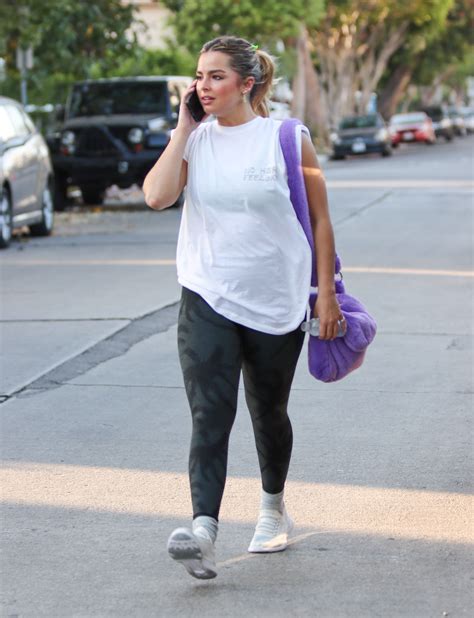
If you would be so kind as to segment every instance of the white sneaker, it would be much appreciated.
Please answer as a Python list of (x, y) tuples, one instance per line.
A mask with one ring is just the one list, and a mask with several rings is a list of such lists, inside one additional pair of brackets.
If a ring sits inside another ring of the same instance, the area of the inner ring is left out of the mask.
[(198, 579), (211, 579), (217, 576), (214, 545), (207, 531), (203, 528), (197, 528), (194, 532), (187, 528), (178, 528), (170, 535), (167, 546), (169, 555), (175, 560), (183, 564), (189, 574)]
[(265, 553), (276, 552), (285, 550), (288, 544), (288, 536), (294, 527), (294, 523), (288, 515), (285, 507), (283, 507), (283, 514), (277, 510), (261, 509), (254, 535), (250, 544), (248, 551), (252, 553)]

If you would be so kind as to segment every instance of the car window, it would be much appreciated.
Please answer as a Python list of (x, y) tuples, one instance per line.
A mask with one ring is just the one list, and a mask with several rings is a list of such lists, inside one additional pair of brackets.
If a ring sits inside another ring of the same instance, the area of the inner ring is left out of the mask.
[(103, 82), (78, 84), (73, 88), (68, 114), (69, 118), (84, 116), (122, 114), (167, 114), (167, 84), (163, 82), (138, 82), (124, 81), (122, 82)]
[(377, 126), (377, 115), (373, 114), (375, 115), (360, 116), (344, 118), (341, 122), (339, 128), (343, 130), (344, 129), (356, 129), (373, 127)]
[(411, 114), (401, 114), (395, 115), (391, 118), (391, 122), (395, 124), (406, 124), (416, 122), (423, 122), (425, 119), (425, 114), (413, 113)]
[(13, 105), (5, 106), (14, 128), (15, 136), (22, 137), (28, 136), (30, 132), (25, 122), (24, 117), (20, 109)]
[(436, 121), (438, 121), (442, 119), (444, 115), (442, 108), (438, 107), (431, 107), (424, 110), (427, 114), (431, 118)]
[(2, 105), (0, 108), (0, 140), (2, 143), (6, 142), (15, 136), (15, 131), (12, 120), (7, 112), (6, 106)]

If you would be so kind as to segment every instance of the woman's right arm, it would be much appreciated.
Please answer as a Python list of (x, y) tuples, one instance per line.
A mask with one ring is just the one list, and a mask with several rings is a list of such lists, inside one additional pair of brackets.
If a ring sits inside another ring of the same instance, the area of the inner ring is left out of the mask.
[(178, 198), (186, 184), (187, 176), (187, 163), (183, 158), (185, 147), (190, 133), (182, 132), (176, 129), (171, 140), (164, 151), (146, 177), (143, 186), (146, 204), (152, 209), (159, 210), (166, 208), (174, 204)]
[(181, 102), (179, 114), (178, 124), (168, 145), (144, 180), (143, 189), (147, 205), (156, 210), (164, 209), (174, 204), (185, 187), (187, 180), (187, 163), (183, 158), (186, 144), (191, 133), (200, 124), (193, 120), (184, 102), (187, 96), (196, 87), (194, 82), (186, 91)]

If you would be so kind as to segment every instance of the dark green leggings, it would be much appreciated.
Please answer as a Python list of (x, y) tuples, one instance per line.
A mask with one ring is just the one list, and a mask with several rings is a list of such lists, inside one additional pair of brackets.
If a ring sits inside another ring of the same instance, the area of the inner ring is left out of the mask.
[(287, 407), (291, 385), (305, 334), (299, 329), (285, 335), (271, 335), (237, 324), (214, 311), (198, 294), (183, 287), (178, 322), (178, 351), (187, 395), (192, 415), (192, 435), (189, 460), (189, 472), (194, 516), (207, 515), (217, 519), (226, 479), (229, 437), (236, 414), (239, 379), (241, 369), (243, 373), (246, 401), (251, 415), (263, 486), (266, 492), (274, 494), (283, 490), (289, 467), (293, 438), (291, 424), (287, 414)]

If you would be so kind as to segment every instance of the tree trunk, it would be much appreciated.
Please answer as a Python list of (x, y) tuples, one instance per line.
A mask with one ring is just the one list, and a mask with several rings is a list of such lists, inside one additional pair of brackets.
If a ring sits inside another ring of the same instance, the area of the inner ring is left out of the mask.
[(360, 81), (361, 92), (360, 103), (360, 113), (365, 113), (368, 104), (372, 94), (375, 90), (388, 64), (390, 58), (400, 47), (403, 43), (406, 32), (408, 28), (408, 22), (401, 23), (398, 28), (392, 30), (387, 32), (382, 22), (375, 27), (365, 48), (364, 52), (361, 56), (358, 68), (358, 73)]
[(304, 69), (305, 82), (306, 86), (305, 115), (305, 122), (312, 130), (316, 131), (319, 137), (325, 139), (328, 137), (328, 124), (326, 96), (321, 86), (318, 74), (315, 69), (311, 56), (307, 34), (305, 31), (306, 37), (305, 42)]
[(307, 31), (304, 25), (302, 26), (296, 43), (297, 57), (297, 71), (293, 83), (293, 88), (292, 115), (300, 119), (313, 131), (317, 132), (318, 136), (324, 140), (328, 139), (328, 126), (326, 98), (320, 83), (319, 78), (312, 61)]
[(429, 88), (424, 89), (422, 92), (422, 104), (426, 107), (433, 104), (433, 100), (435, 96), (436, 96), (441, 85), (454, 73), (456, 69), (456, 65), (449, 65), (437, 76)]
[(297, 65), (296, 72), (292, 84), (293, 96), (291, 110), (293, 117), (304, 119), (306, 108), (306, 93), (305, 70), (305, 29), (303, 26), (296, 41)]
[(400, 101), (404, 95), (410, 82), (413, 71), (413, 66), (403, 65), (399, 65), (394, 71), (384, 89), (380, 95), (378, 105), (379, 111), (383, 117), (387, 120), (396, 112), (396, 109)]
[(327, 98), (327, 109), (331, 124), (337, 125), (342, 116), (351, 114), (355, 112), (366, 113), (367, 106), (391, 57), (403, 43), (408, 25), (408, 21), (392, 25), (384, 12), (379, 17), (379, 21), (375, 27), (365, 18), (363, 13), (356, 10), (346, 16), (342, 28), (336, 20), (337, 9), (333, 7), (332, 13), (329, 9), (327, 19), (311, 32), (320, 65), (320, 82)]

